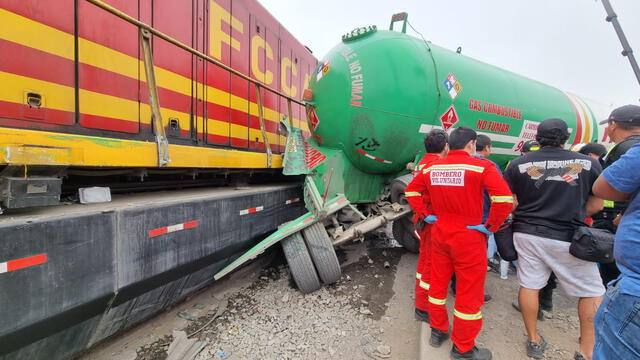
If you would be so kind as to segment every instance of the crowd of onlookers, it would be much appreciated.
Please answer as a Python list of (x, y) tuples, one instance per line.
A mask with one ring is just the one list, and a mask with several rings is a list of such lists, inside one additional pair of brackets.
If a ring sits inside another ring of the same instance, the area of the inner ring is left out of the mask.
[[(431, 324), (431, 346), (441, 346), (450, 336), (452, 342), (451, 359), (492, 359), (491, 351), (474, 346), (482, 324), (481, 304), (491, 299), (483, 290), (488, 263), (495, 266), (494, 253), (514, 263), (520, 288), (517, 301), (512, 305), (521, 312), (527, 336), (526, 351), (529, 357), (542, 359), (548, 346), (547, 339), (538, 331), (537, 322), (543, 319), (543, 310), (552, 311), (552, 290), (559, 284), (567, 295), (577, 297), (580, 328), (579, 346), (573, 359), (640, 359), (640, 200), (637, 195), (640, 190), (640, 106), (628, 105), (616, 109), (602, 122), (612, 146), (595, 143), (579, 144), (569, 147), (570, 130), (564, 120), (553, 118), (539, 123), (535, 140), (524, 143), (521, 156), (511, 161), (502, 174), (497, 164), (488, 159), (492, 149), (491, 139), (466, 127), (459, 127), (448, 133), (436, 128), (425, 136), (426, 155), (415, 167), (414, 178), (406, 190), (406, 197), (415, 213), (414, 220), (421, 240), (420, 255), (416, 278), (416, 317)], [(450, 330), (446, 306), (446, 292), (450, 284), (455, 295), (453, 326)]]

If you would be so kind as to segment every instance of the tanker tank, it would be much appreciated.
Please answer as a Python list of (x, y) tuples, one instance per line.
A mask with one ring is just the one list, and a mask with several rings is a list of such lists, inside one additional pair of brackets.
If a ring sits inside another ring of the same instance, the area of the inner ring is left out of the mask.
[(394, 174), (399, 172), (423, 150), (422, 135), (435, 126), (447, 130), (460, 126), (467, 126), (491, 137), (494, 143), (494, 160), (502, 165), (518, 153), (523, 142), (534, 137), (539, 122), (552, 116), (566, 120), (572, 133), (568, 144), (604, 140), (603, 128), (598, 127), (597, 120), (606, 117), (607, 109), (601, 110), (575, 95), (479, 61), (400, 32), (383, 30), (371, 26), (357, 29), (350, 33), (322, 59), (309, 85), (313, 97), (307, 107), (309, 126), (318, 147), (342, 150), (352, 164), (365, 173), (376, 174)]

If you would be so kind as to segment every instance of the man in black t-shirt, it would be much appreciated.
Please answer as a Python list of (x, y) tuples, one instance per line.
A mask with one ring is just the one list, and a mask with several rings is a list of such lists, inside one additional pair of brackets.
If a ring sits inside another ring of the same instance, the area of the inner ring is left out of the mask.
[(528, 337), (527, 352), (529, 357), (542, 358), (547, 345), (545, 339), (537, 332), (537, 316), (539, 304), (538, 293), (547, 283), (551, 272), (555, 273), (560, 284), (568, 295), (580, 298), (578, 309), (580, 321), (580, 351), (576, 355), (577, 360), (582, 356), (591, 358), (594, 341), (593, 317), (604, 293), (604, 289), (596, 264), (573, 257), (569, 252), (570, 241), (575, 230), (584, 223), (585, 217), (602, 209), (602, 200), (592, 196), (591, 187), (602, 171), (600, 164), (594, 159), (582, 154), (562, 149), (569, 136), (567, 124), (562, 119), (547, 119), (539, 124), (536, 137), (542, 149), (513, 160), (505, 172), (505, 178), (517, 200), (512, 227), (515, 248), (518, 253), (518, 279), (520, 284), (519, 303)]

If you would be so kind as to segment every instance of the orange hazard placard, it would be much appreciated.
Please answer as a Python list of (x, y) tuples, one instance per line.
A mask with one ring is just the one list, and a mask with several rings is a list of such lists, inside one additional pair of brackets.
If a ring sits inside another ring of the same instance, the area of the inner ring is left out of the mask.
[(314, 106), (310, 107), (308, 114), (309, 123), (310, 127), (312, 130), (316, 130), (317, 127), (320, 121), (319, 120), (316, 113), (315, 108)]
[(452, 127), (453, 126), (458, 122), (458, 116), (456, 111), (453, 105), (452, 104), (449, 108), (440, 118), (442, 125), (445, 131)]

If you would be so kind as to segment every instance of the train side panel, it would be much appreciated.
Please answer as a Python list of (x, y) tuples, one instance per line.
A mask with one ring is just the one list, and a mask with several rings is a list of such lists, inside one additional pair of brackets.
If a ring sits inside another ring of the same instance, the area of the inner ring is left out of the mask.
[[(152, 120), (139, 32), (136, 27), (85, 1), (62, 0), (54, 5), (33, 0), (22, 1), (12, 0), (3, 3), (0, 13), (3, 23), (13, 24), (0, 30), (0, 47), (5, 55), (0, 58), (0, 75), (6, 85), (0, 91), (0, 124), (3, 128), (46, 130), (50, 132), (96, 137), (103, 143), (116, 139), (114, 146), (132, 147), (131, 156), (110, 157), (98, 166), (157, 166), (157, 162), (133, 160), (142, 158), (133, 149), (137, 146), (126, 141), (153, 141)], [(300, 44), (256, 1), (190, 0), (154, 2), (150, 0), (107, 0), (108, 4), (270, 87), (300, 99), (309, 68), (315, 68), (316, 58)], [(256, 86), (158, 38), (153, 38), (152, 47), (161, 112), (169, 143), (193, 148), (192, 159), (186, 162), (170, 147), (171, 167), (189, 167), (198, 162), (210, 167), (227, 167), (211, 158), (205, 148), (234, 149), (265, 154)], [(272, 151), (277, 154), (284, 150), (284, 137), (278, 124), (288, 112), (287, 101), (263, 88), (261, 94), (266, 135)], [(19, 134), (13, 131), (0, 132), (0, 145), (11, 144), (18, 146), (55, 146), (52, 135), (43, 133), (44, 142), (35, 143), (36, 137), (23, 136), (24, 141), (15, 142)], [(69, 166), (96, 166), (83, 161), (89, 149), (79, 141), (65, 143)], [(293, 104), (293, 124), (308, 131), (301, 106)], [(255, 162), (242, 162), (243, 153), (232, 152), (239, 167), (256, 167)], [(0, 166), (21, 161), (8, 159), (7, 153), (0, 150)], [(54, 165), (31, 156), (29, 165)], [(76, 17), (78, 34), (74, 33)], [(150, 160), (151, 153), (143, 157)]]
[(74, 14), (73, 0), (62, 0), (58, 2), (47, 2), (12, 0), (6, 0), (0, 9), (0, 50), (0, 126), (18, 126), (28, 128), (63, 129), (74, 124), (76, 103), (75, 96)]
[[(194, 88), (193, 55), (161, 39), (153, 38), (154, 64), (156, 68), (156, 77), (158, 85), (158, 93), (163, 122), (167, 125), (167, 136), (172, 140), (179, 138), (196, 140), (198, 130), (193, 99), (195, 95)], [(162, 1), (153, 3), (152, 9), (153, 15), (152, 24), (158, 30), (190, 46), (194, 47), (193, 34), (193, 28), (194, 10), (190, 1)], [(145, 83), (142, 98), (145, 104), (144, 108), (149, 112), (147, 87)], [(140, 72), (144, 73), (143, 63)], [(144, 115), (150, 117), (150, 112)]]
[[(139, 116), (139, 79), (138, 59), (139, 49), (138, 32), (136, 27), (113, 16), (85, 1), (79, 1), (78, 6), (78, 74), (79, 124), (82, 128), (135, 134), (140, 132), (142, 126), (148, 131), (150, 124), (150, 116)], [(138, 19), (138, 1), (108, 0), (109, 4)]]

